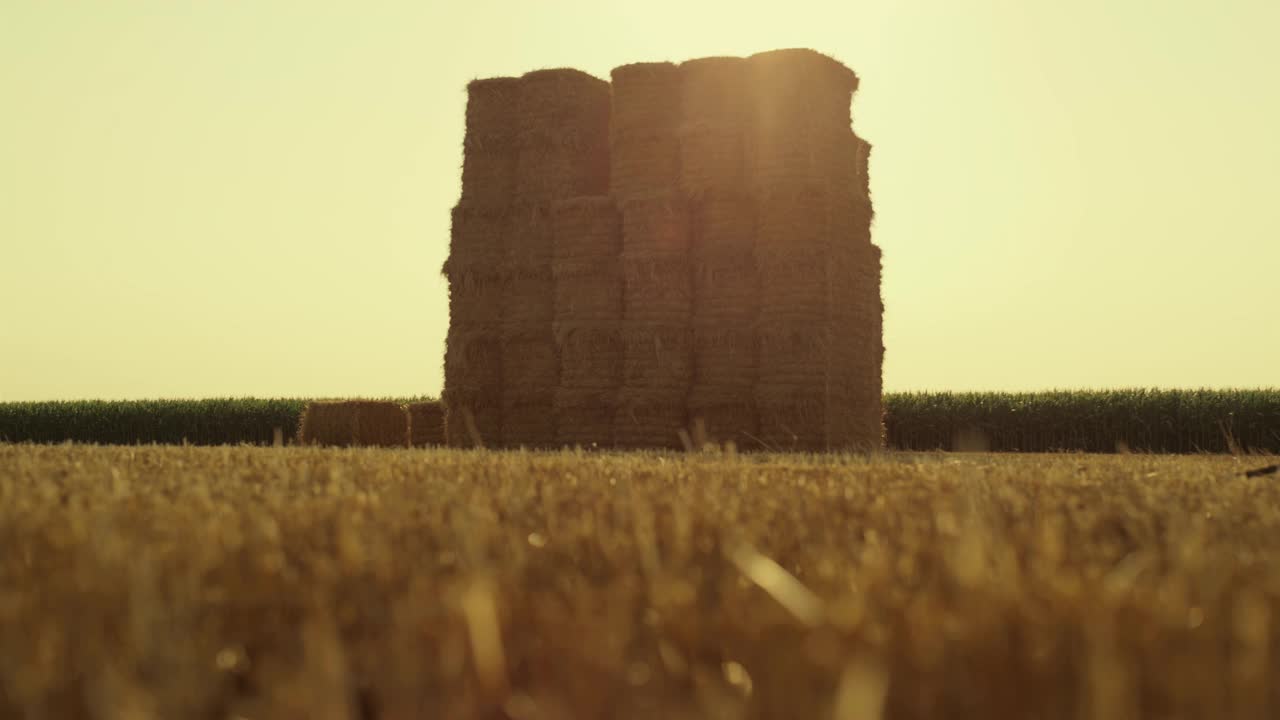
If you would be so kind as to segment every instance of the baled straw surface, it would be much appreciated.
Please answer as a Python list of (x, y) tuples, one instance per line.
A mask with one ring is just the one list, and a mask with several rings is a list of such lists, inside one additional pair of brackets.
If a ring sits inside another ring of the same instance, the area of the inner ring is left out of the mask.
[(519, 80), (515, 78), (491, 78), (469, 82), (462, 177), (462, 196), (464, 201), (484, 205), (501, 205), (509, 201), (514, 191), (518, 151), (517, 146), (518, 120), (515, 111)]
[(836, 246), (859, 245), (864, 246), (870, 242), (872, 211), (868, 201), (854, 197), (851, 193), (802, 191), (793, 193), (776, 193), (759, 199), (755, 241), (756, 248), (761, 251), (780, 250), (787, 254), (797, 251), (820, 252)]
[(607, 144), (611, 107), (611, 88), (608, 82), (578, 70), (564, 68), (531, 71), (520, 77), (514, 110), (521, 127), (520, 139), (522, 143), (539, 144), (549, 136), (573, 139), (582, 145), (601, 146)]
[(616, 447), (638, 449), (677, 449), (681, 447), (679, 432), (687, 427), (686, 391), (682, 390), (655, 390), (624, 388), (618, 393), (618, 405), (613, 424), (613, 439)]
[(692, 247), (691, 251), (696, 261), (702, 263), (724, 264), (752, 258), (756, 242), (757, 201), (747, 195), (718, 193), (702, 197), (691, 204)]
[(747, 186), (747, 154), (744, 134), (739, 128), (725, 128), (702, 125), (694, 125), (683, 128), (680, 135), (679, 184), (682, 191), (694, 198), (710, 193), (720, 191), (742, 192)]
[(760, 53), (748, 58), (751, 97), (755, 103), (752, 120), (761, 134), (786, 133), (815, 123), (839, 126), (850, 127), (852, 98), (858, 86), (858, 78), (852, 70), (832, 58), (808, 49), (787, 49)]
[(622, 262), (624, 289), (624, 319), (627, 324), (637, 326), (648, 323), (669, 323), (687, 325), (691, 320), (693, 305), (691, 271), (688, 262), (678, 259), (628, 260)]
[(592, 275), (575, 275), (558, 277), (555, 282), (555, 316), (554, 325), (558, 332), (581, 326), (603, 326), (616, 327), (623, 319), (623, 282), (619, 272), (616, 268), (609, 272), (602, 272)]
[(681, 122), (681, 90), (682, 82), (679, 68), (671, 62), (639, 63), (621, 66), (612, 70), (612, 131), (616, 141), (628, 141), (637, 137), (674, 136)]
[(834, 405), (822, 390), (790, 385), (760, 385), (755, 389), (761, 443), (769, 450), (795, 452), (822, 452), (831, 449), (831, 415), (834, 410)]
[(304, 410), (299, 427), (299, 442), (305, 445), (325, 445), (342, 447), (365, 446), (388, 447), (407, 447), (409, 443), (409, 423), (407, 411), (395, 402), (363, 401), (318, 401), (309, 403)]
[[(442, 403), (444, 407), (444, 427), (447, 446), (461, 448), (484, 447), (500, 447), (502, 439), (502, 412), (500, 387), (491, 389), (452, 388), (447, 385), (442, 395)], [(478, 438), (480, 445), (475, 445)]]
[(464, 201), (454, 208), (451, 213), (450, 252), (445, 268), (446, 276), (464, 272), (478, 272), (490, 275), (505, 262), (507, 232), (511, 222), (508, 205), (490, 206)]
[(521, 78), (517, 109), (522, 125), (514, 195), (520, 202), (543, 203), (580, 195), (597, 195), (607, 193), (609, 186), (609, 119), (610, 95), (608, 83), (576, 70), (544, 70), (529, 73)]
[(824, 388), (828, 385), (828, 371), (837, 346), (844, 340), (828, 321), (809, 324), (762, 325), (758, 332), (758, 362), (759, 382), (768, 385), (789, 385)]
[(622, 332), (624, 352), (623, 375), (623, 386), (628, 389), (657, 389), (686, 391), (692, 382), (693, 362), (692, 331), (686, 326), (666, 326), (645, 324), (636, 326), (625, 326)]
[(759, 421), (753, 388), (694, 385), (688, 398), (689, 418), (692, 423), (702, 420), (708, 441), (718, 443), (732, 442), (741, 449), (758, 449)]
[(511, 206), (507, 214), (504, 228), (503, 257), (503, 267), (506, 275), (549, 275), (554, 248), (554, 227), (550, 206), (546, 204), (517, 203)]
[(495, 332), (500, 328), (502, 316), (502, 300), (506, 285), (500, 277), (488, 277), (454, 271), (450, 273), (449, 294), (450, 322), (452, 328), (468, 332)]
[(626, 200), (622, 206), (622, 255), (637, 258), (659, 256), (687, 257), (692, 243), (692, 211), (689, 203), (680, 193), (664, 192), (658, 194)]
[(852, 148), (855, 182), (854, 187), (856, 195), (870, 199), (870, 185), (869, 168), (872, 149), (871, 143), (855, 134)]
[(696, 264), (693, 271), (693, 324), (697, 327), (705, 327), (713, 329), (718, 326), (740, 327), (750, 327), (758, 317), (760, 283), (755, 264), (747, 258), (733, 262)]
[(558, 334), (557, 347), (560, 362), (559, 375), (560, 388), (567, 390), (595, 390), (616, 389), (622, 381), (624, 349), (620, 331), (614, 327), (581, 327)]
[(723, 128), (738, 127), (739, 131), (747, 125), (751, 116), (753, 91), (750, 86), (748, 61), (739, 57), (708, 57), (686, 61), (680, 65), (682, 120), (686, 127), (690, 125), (704, 125)]
[(678, 134), (673, 133), (657, 135), (642, 135), (621, 139), (615, 139), (610, 147), (610, 192), (616, 198), (623, 200), (651, 195), (671, 190), (677, 186), (681, 178), (681, 143)]
[(409, 416), (410, 442), (413, 447), (441, 446), (445, 444), (444, 417), (444, 407), (442, 403), (437, 401), (426, 401), (406, 404), (405, 409)]
[(550, 333), (555, 314), (556, 286), (548, 271), (545, 275), (524, 275), (510, 278), (505, 286), (505, 291), (502, 296), (502, 331), (504, 335), (519, 334), (536, 331)]
[(502, 353), (501, 338), (497, 335), (485, 332), (470, 332), (453, 326), (446, 339), (444, 371), (446, 389), (465, 389), (497, 394), (502, 384)]
[(555, 203), (552, 209), (553, 241), (553, 270), (557, 276), (588, 274), (616, 268), (621, 249), (622, 235), (621, 216), (611, 196), (602, 195), (577, 197)]
[(503, 396), (538, 391), (550, 391), (559, 384), (559, 361), (554, 340), (549, 329), (545, 332), (531, 331), (525, 334), (504, 334), (502, 344)]
[(554, 401), (558, 444), (563, 447), (580, 447), (605, 449), (613, 446), (613, 424), (618, 407), (616, 387), (605, 389), (573, 389), (563, 387), (557, 390)]
[(554, 388), (541, 388), (534, 390), (507, 391), (504, 395), (502, 418), (503, 445), (507, 447), (550, 448), (557, 444), (554, 402)]
[(706, 326), (695, 325), (693, 332), (694, 373), (693, 382), (695, 386), (742, 388), (753, 386), (758, 372), (758, 338), (754, 327), (726, 325)]
[(754, 194), (765, 195), (780, 191), (787, 192), (799, 187), (812, 187), (828, 192), (840, 192), (866, 197), (868, 193), (859, 189), (862, 183), (858, 157), (859, 148), (856, 136), (847, 128), (823, 128), (813, 127), (790, 134), (764, 136), (758, 133), (749, 141), (750, 151), (747, 155), (746, 170), (749, 187)]

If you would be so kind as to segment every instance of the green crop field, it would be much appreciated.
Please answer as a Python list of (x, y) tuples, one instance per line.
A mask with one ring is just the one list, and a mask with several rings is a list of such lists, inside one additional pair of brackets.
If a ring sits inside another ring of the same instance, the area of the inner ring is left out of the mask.
[(869, 456), (684, 455), (230, 447), (97, 447), (0, 444), (0, 716), (43, 718), (917, 718), (1269, 718), (1280, 712), (1280, 568), (1273, 553), (1280, 528), (1280, 476), (1256, 473), (1278, 461), (1264, 456), (883, 453)]
[[(1204, 452), (1280, 452), (1280, 390), (1137, 390), (1022, 393), (898, 393), (885, 396), (888, 447), (903, 450), (967, 449), (969, 444), (996, 451), (1044, 452), (1049, 451), (1114, 452), (1121, 448), (1139, 452), (1187, 453)], [(0, 441), (50, 443), (68, 441), (103, 444), (271, 444), (277, 427), (288, 440), (294, 436), (305, 399), (216, 399), (124, 402), (89, 401), (0, 404)]]

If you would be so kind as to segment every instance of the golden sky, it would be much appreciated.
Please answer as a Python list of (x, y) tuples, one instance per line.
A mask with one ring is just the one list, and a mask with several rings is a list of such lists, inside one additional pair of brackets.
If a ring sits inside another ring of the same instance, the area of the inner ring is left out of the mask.
[(447, 310), (446, 287), (438, 272), (447, 250), (448, 210), (458, 199), (466, 81), (474, 78), (570, 65), (604, 77), (617, 64), (807, 46), (835, 55), (864, 79), (854, 106), (855, 129), (874, 143), (872, 184), (885, 263), (886, 389), (1024, 389), (1137, 386), (1270, 386), (1280, 384), (1280, 61), (1280, 4), (1272, 0), (1073, 0), (897, 0), (763, 3), (675, 1), (324, 0), (46, 2), (0, 0), (0, 400), (226, 396), (396, 396), (439, 393)]

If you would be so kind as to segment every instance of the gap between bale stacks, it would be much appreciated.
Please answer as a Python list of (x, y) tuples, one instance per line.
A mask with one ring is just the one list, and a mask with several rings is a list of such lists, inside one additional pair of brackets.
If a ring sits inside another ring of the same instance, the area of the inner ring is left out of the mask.
[(344, 447), (372, 446), (377, 447), (406, 447), (410, 446), (409, 415), (404, 407), (394, 402), (357, 400), (338, 401), (314, 401), (307, 404), (301, 418), (298, 433), (299, 444)]

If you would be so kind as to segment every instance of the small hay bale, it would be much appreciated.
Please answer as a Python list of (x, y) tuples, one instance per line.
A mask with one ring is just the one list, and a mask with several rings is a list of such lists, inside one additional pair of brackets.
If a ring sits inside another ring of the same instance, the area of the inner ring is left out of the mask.
[(613, 438), (615, 447), (633, 449), (678, 449), (682, 446), (678, 433), (687, 427), (686, 391), (682, 390), (656, 390), (625, 387), (618, 393), (618, 404), (613, 423)]
[(613, 447), (613, 425), (618, 406), (616, 387), (604, 389), (576, 389), (561, 387), (555, 394), (554, 403), (557, 420), (557, 442), (560, 446), (605, 449)]
[(530, 139), (520, 147), (513, 196), (517, 202), (548, 205), (556, 200), (583, 195), (596, 195), (608, 193), (610, 186), (610, 150), (607, 142), (574, 138), (545, 137), (537, 141)]
[(467, 87), (466, 126), (462, 175), (462, 196), (465, 202), (483, 205), (501, 205), (508, 202), (514, 190), (518, 155), (517, 147), (518, 121), (515, 109), (519, 80), (515, 78), (491, 78), (472, 81)]
[(516, 203), (508, 209), (505, 223), (502, 265), (505, 276), (548, 275), (553, 257), (554, 229), (549, 204)]
[(869, 194), (861, 188), (860, 169), (858, 164), (859, 140), (848, 127), (827, 127), (815, 125), (787, 133), (766, 134), (758, 132), (745, 141), (750, 151), (746, 154), (747, 185), (753, 194), (763, 196), (779, 191), (789, 192), (806, 185), (827, 192), (838, 192), (865, 197)]
[(500, 388), (451, 388), (446, 384), (441, 401), (444, 408), (444, 425), (446, 444), (451, 447), (466, 448), (501, 447), (502, 418)]
[(666, 326), (645, 324), (637, 326), (624, 326), (621, 334), (623, 345), (623, 386), (629, 389), (684, 391), (691, 385), (693, 374), (692, 330), (687, 326)]
[(376, 447), (407, 447), (409, 443), (409, 418), (404, 408), (394, 402), (358, 401), (317, 401), (308, 403), (301, 418), (298, 437), (300, 444), (345, 447), (371, 446)]
[(560, 388), (566, 390), (593, 390), (616, 389), (621, 382), (624, 351), (620, 330), (615, 326), (563, 328), (557, 334), (557, 348), (560, 362), (559, 375)]
[(603, 195), (577, 197), (558, 202), (552, 207), (553, 242), (553, 268), (558, 275), (591, 274), (603, 268), (615, 267), (621, 252), (622, 231), (621, 216), (612, 197)]
[(414, 447), (442, 446), (446, 443), (444, 424), (444, 407), (442, 403), (437, 401), (425, 401), (406, 404), (405, 408), (409, 416), (410, 444)]
[(666, 192), (625, 201), (622, 206), (622, 255), (635, 258), (661, 256), (672, 257), (688, 257), (692, 241), (692, 214), (690, 205), (684, 197), (676, 193)]
[(707, 57), (686, 61), (680, 65), (682, 119), (687, 124), (705, 124), (724, 127), (734, 126), (743, 127), (749, 122), (752, 108), (752, 93), (747, 59), (739, 57)]
[(680, 69), (671, 62), (632, 63), (611, 70), (612, 88), (612, 131), (615, 138), (623, 140), (637, 136), (674, 135), (682, 119)]

